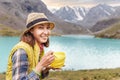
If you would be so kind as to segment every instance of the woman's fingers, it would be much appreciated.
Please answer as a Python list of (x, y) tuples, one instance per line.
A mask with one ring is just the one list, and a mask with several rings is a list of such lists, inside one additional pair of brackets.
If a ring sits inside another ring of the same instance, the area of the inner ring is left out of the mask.
[(49, 51), (45, 54), (48, 55), (53, 55), (53, 51)]
[(44, 55), (41, 60), (40, 63), (42, 63), (43, 66), (46, 67), (48, 66), (54, 61), (55, 57), (53, 54), (53, 51), (50, 51)]

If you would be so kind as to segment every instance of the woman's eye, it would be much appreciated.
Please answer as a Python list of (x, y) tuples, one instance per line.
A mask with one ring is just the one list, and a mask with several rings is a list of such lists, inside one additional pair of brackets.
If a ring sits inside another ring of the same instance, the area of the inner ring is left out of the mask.
[(44, 28), (40, 26), (40, 27), (37, 28), (42, 29)]
[(47, 28), (47, 29), (51, 29), (49, 25)]

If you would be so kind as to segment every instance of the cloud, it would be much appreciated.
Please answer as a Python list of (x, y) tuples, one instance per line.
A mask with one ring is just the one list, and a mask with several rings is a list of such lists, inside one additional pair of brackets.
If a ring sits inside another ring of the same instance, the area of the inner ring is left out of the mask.
[(66, 4), (64, 3), (69, 4), (70, 2), (70, 4), (74, 3), (72, 4), (77, 3), (78, 5), (78, 3), (82, 4), (80, 3), (120, 3), (120, 0), (41, 0), (43, 1), (49, 3), (47, 2), (52, 3), (60, 3), (64, 4), (62, 3)]
[(116, 3), (116, 2), (120, 3), (120, 0), (93, 0), (93, 2), (100, 3)]
[(65, 5), (72, 6), (76, 6), (89, 7), (95, 6), (95, 5), (103, 3), (112, 5), (117, 6), (115, 5), (119, 6), (120, 4), (120, 0), (43, 0), (41, 1), (45, 2), (45, 3), (49, 8), (52, 7), (50, 8), (58, 7), (67, 6)]

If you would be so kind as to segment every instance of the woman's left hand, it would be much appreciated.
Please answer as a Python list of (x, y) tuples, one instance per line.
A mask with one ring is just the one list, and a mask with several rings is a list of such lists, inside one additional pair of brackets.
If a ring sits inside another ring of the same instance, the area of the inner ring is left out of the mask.
[(50, 66), (47, 66), (49, 67), (45, 67), (47, 68), (42, 71), (46, 71), (44, 72), (51, 70), (49, 69), (56, 70), (61, 70), (61, 68), (54, 68)]

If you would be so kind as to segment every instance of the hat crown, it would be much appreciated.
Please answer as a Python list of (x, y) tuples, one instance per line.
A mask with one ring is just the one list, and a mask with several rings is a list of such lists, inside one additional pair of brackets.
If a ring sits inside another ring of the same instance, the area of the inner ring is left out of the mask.
[(35, 20), (44, 18), (47, 19), (48, 19), (45, 15), (44, 13), (30, 13), (28, 16), (27, 20), (26, 25)]
[(51, 31), (54, 27), (56, 25), (52, 22), (48, 20), (47, 16), (43, 13), (40, 13), (34, 12), (29, 14), (28, 15), (26, 22), (26, 28), (27, 28), (24, 33), (27, 33), (29, 30), (37, 25), (46, 23), (50, 24)]

